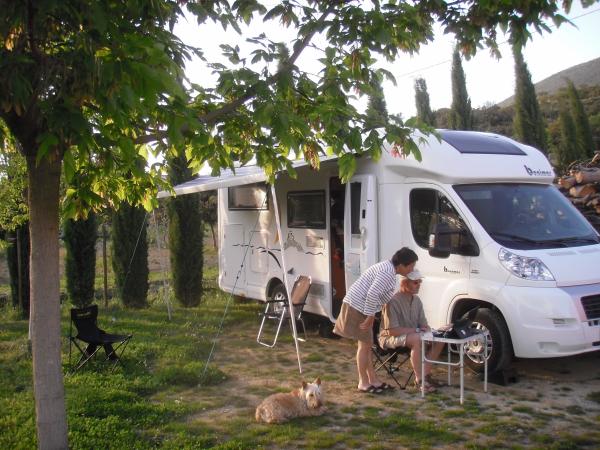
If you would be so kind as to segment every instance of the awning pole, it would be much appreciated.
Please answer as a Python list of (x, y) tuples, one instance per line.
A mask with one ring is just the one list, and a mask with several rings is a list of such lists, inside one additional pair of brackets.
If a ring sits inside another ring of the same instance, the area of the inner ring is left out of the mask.
[(278, 205), (275, 187), (275, 182), (271, 186), (272, 197), (273, 197), (274, 212), (281, 251), (283, 275), (283, 281), (287, 293), (288, 303), (288, 309), (292, 326), (293, 335), (298, 362), (299, 372), (302, 373), (301, 360), (298, 342), (295, 314), (287, 279), (287, 272), (285, 260), (285, 255), (284, 242), (281, 227)]

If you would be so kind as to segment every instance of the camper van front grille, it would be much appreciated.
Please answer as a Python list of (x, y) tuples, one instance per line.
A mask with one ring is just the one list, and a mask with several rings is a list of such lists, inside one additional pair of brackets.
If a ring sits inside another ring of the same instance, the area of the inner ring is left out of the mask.
[(582, 304), (588, 320), (600, 319), (600, 293), (599, 295), (595, 295), (583, 297), (581, 299)]

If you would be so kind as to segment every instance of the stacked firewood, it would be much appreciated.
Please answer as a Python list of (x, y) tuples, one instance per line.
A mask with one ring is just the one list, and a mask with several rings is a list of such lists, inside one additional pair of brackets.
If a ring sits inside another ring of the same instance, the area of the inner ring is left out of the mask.
[(558, 178), (558, 184), (559, 188), (567, 197), (584, 215), (596, 229), (600, 231), (600, 152), (596, 152), (594, 156), (591, 160), (575, 163), (570, 166), (567, 174)]

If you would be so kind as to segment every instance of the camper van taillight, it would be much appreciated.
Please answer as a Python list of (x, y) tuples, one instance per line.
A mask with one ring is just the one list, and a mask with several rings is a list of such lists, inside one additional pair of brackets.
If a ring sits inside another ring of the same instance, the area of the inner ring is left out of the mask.
[(540, 259), (522, 256), (513, 253), (501, 247), (498, 257), (503, 266), (517, 277), (528, 280), (537, 281), (555, 281), (554, 277), (548, 268)]

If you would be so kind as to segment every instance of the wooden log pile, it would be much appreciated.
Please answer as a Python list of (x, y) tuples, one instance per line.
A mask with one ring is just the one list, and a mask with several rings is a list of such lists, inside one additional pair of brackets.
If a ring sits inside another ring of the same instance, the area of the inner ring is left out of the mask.
[(587, 161), (577, 162), (571, 165), (566, 174), (558, 178), (557, 182), (559, 188), (567, 197), (583, 214), (594, 227), (600, 232), (600, 152), (596, 152), (593, 158)]

